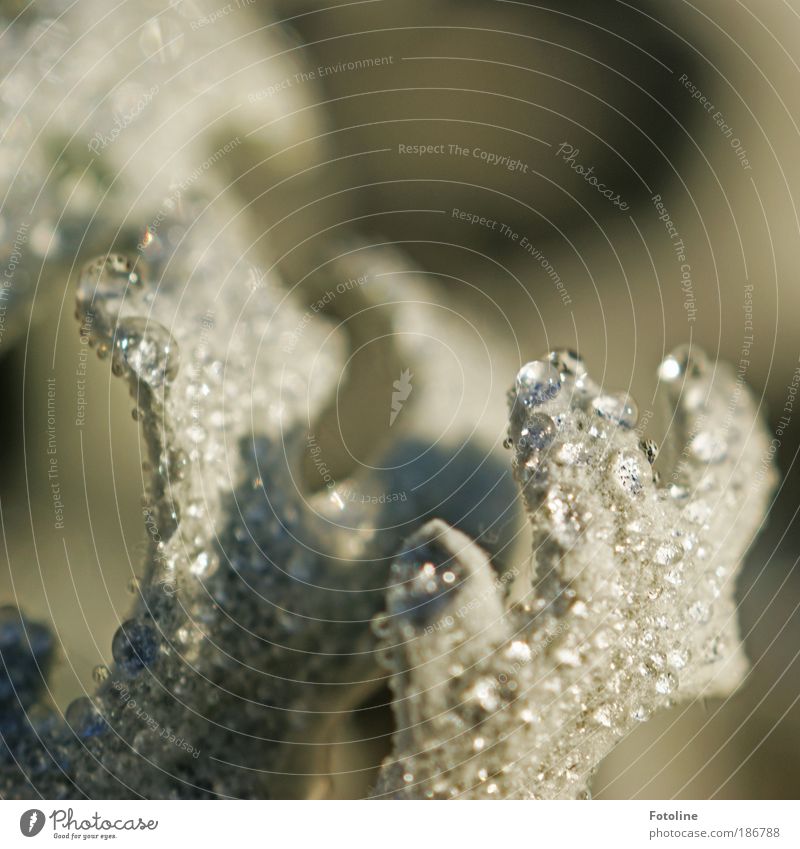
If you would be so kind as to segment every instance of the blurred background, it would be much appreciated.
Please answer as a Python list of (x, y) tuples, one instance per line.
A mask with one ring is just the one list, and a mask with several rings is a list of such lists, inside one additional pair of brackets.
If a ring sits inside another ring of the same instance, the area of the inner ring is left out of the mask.
[[(62, 707), (86, 688), (132, 598), (127, 589), (145, 550), (141, 458), (126, 391), (95, 356), (84, 357), (72, 310), (74, 265), (136, 236), (147, 217), (117, 227), (121, 212), (147, 203), (146, 188), (166, 192), (169, 138), (185, 137), (198, 165), (234, 135), (242, 142), (209, 169), (231, 203), (242, 209), (254, 257), (281, 272), (288, 287), (309, 304), (330, 286), (330, 262), (347, 244), (391, 244), (487, 350), (478, 356), (469, 336), (441, 334), (453, 363), (431, 346), (432, 373), (463, 381), (468, 402), (458, 408), (459, 423), (497, 447), (504, 431), (504, 393), (520, 363), (560, 345), (578, 349), (601, 382), (633, 391), (645, 418), (652, 411), (656, 365), (670, 348), (687, 341), (745, 368), (747, 381), (762, 402), (776, 439), (782, 480), (765, 528), (750, 552), (739, 590), (741, 627), (753, 668), (743, 688), (729, 699), (682, 706), (647, 723), (610, 755), (593, 784), (599, 798), (796, 798), (800, 793), (800, 582), (796, 567), (800, 413), (791, 408), (800, 356), (796, 319), (800, 312), (800, 127), (800, 1), (528, 2), (513, 0), (420, 0), (183, 2), (115, 6), (116, 21), (128, 28), (147, 11), (139, 40), (145, 57), (166, 66), (167, 78), (200, 81), (208, 102), (186, 98), (185, 117), (141, 113), (105, 158), (87, 156), (93, 113), (69, 115), (83, 142), (48, 124), (5, 124), (3, 146), (37, 144), (52, 160), (46, 179), (54, 210), (32, 221), (20, 242), (13, 190), (22, 172), (3, 166), (3, 265), (16, 273), (0, 335), (0, 509), (0, 604), (19, 603), (32, 617), (53, 623), (62, 649), (52, 694)], [(381, 346), (379, 332), (358, 292), (330, 304), (331, 317), (346, 321), (351, 353), (341, 428), (321, 427), (319, 437), (338, 476), (385, 448), (385, 418), (398, 365)], [(34, 105), (71, 90), (70, 66), (80, 64), (81, 43), (68, 33), (46, 67), (34, 46), (20, 51), (13, 67), (32, 67)], [(36, 46), (36, 28), (53, 36), (70, 4), (3, 1), (2, 16)], [(85, 239), (69, 241), (83, 191), (100, 214)], [(49, 441), (55, 419), (63, 529), (54, 511)], [(86, 423), (74, 428), (76, 374), (86, 363)], [(1, 101), (7, 112), (16, 111), (21, 96), (7, 61)], [(105, 4), (83, 3), (88, 20), (103, 19)], [(202, 35), (208, 48), (197, 63), (189, 46)], [(62, 387), (48, 403), (49, 378)], [(419, 394), (428, 398), (443, 389), (435, 383)], [(123, 58), (110, 71), (127, 72)]]

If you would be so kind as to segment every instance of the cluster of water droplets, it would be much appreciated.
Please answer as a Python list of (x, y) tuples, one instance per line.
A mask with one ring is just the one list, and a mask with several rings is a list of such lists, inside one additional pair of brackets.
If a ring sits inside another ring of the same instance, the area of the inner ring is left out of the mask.
[(97, 348), (98, 355), (103, 359), (111, 353), (113, 373), (117, 376), (132, 377), (144, 387), (156, 391), (172, 383), (177, 375), (180, 363), (180, 351), (168, 328), (147, 315), (153, 304), (154, 292), (147, 284), (145, 262), (139, 258), (135, 260), (120, 254), (110, 254), (91, 261), (83, 268), (78, 282), (76, 316), (86, 330), (90, 345)]
[[(302, 108), (313, 96), (308, 86), (290, 88), (279, 98), (249, 99), (247, 94), (269, 89), (275, 75), (288, 79), (299, 69), (286, 30), (275, 26), (254, 28), (245, 4), (236, 14), (217, 17), (213, 27), (197, 26), (197, 21), (218, 9), (215, 0), (164, 3), (159, 0), (143, 0), (126, 6), (98, 24), (95, 0), (65, 4), (59, 0), (41, 0), (0, 11), (2, 96), (0, 100), (0, 136), (3, 140), (0, 185), (4, 201), (0, 217), (0, 258), (5, 270), (7, 315), (3, 334), (7, 339), (25, 328), (24, 316), (35, 296), (46, 299), (60, 289), (76, 255), (91, 256), (113, 243), (135, 252), (140, 236), (138, 222), (161, 221), (161, 212), (178, 208), (188, 188), (202, 188), (209, 200), (228, 184), (231, 171), (220, 173), (240, 152), (245, 136), (279, 177), (300, 171), (317, 152), (312, 142), (294, 153), (295, 142), (317, 137), (314, 117)], [(200, 69), (207, 67), (209, 54), (227, 73), (211, 78)], [(289, 152), (278, 158), (269, 156), (278, 145)]]
[[(712, 364), (698, 351), (680, 347), (657, 369), (665, 435), (661, 448), (638, 427), (636, 402), (625, 392), (608, 392), (592, 380), (579, 356), (562, 350), (522, 366), (509, 396), (510, 416), (506, 447), (513, 448), (513, 469), (524, 499), (533, 535), (532, 569), (520, 568), (510, 587), (499, 580), (478, 548), (438, 527), (428, 533), (448, 548), (448, 570), (462, 577), (448, 593), (430, 556), (399, 562), (405, 589), (392, 595), (381, 635), (391, 647), (392, 686), (411, 703), (399, 710), (396, 752), (383, 771), (380, 795), (435, 798), (478, 797), (564, 798), (586, 795), (590, 777), (605, 754), (627, 731), (678, 700), (726, 694), (741, 680), (746, 664), (736, 628), (735, 579), (743, 555), (763, 516), (775, 475), (762, 461), (767, 454), (767, 435), (752, 399), (725, 364)], [(436, 601), (427, 613), (413, 589), (422, 580)]]

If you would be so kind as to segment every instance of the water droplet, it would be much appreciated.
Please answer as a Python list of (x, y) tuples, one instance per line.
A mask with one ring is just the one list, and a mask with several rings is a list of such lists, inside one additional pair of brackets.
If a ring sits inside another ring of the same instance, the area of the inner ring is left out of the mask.
[(658, 375), (660, 379), (667, 382), (671, 382), (677, 380), (682, 373), (682, 369), (680, 363), (674, 356), (670, 355), (660, 365), (658, 371)]
[(655, 688), (658, 693), (662, 695), (667, 695), (675, 691), (678, 685), (678, 680), (674, 674), (669, 672), (665, 672), (657, 677), (655, 683)]
[(196, 577), (203, 579), (210, 577), (217, 571), (219, 564), (217, 558), (211, 555), (207, 552), (203, 551), (193, 561), (190, 566), (190, 572)]
[(602, 726), (610, 728), (612, 725), (612, 719), (610, 711), (606, 706), (599, 708), (593, 713), (593, 719)]
[(603, 650), (609, 648), (613, 640), (613, 633), (607, 628), (599, 627), (593, 637), (593, 644), (599, 649)]
[(528, 441), (532, 447), (540, 450), (548, 447), (552, 442), (556, 434), (556, 429), (555, 424), (552, 418), (545, 414), (537, 412), (530, 416), (527, 420), (523, 429), (521, 436)]
[(474, 699), (485, 710), (491, 712), (496, 710), (499, 706), (500, 702), (495, 681), (490, 678), (483, 678), (478, 680), (471, 690), (467, 693), (468, 698)]
[(626, 393), (599, 394), (593, 401), (592, 405), (599, 415), (626, 428), (634, 428), (638, 420), (638, 408), (633, 398)]
[(719, 660), (724, 655), (726, 647), (723, 639), (719, 636), (715, 636), (707, 641), (703, 649), (704, 659), (706, 663), (713, 663)]
[(669, 665), (676, 669), (683, 669), (688, 663), (690, 659), (690, 653), (688, 650), (681, 648), (677, 648), (667, 652), (667, 661)]
[(685, 376), (689, 378), (699, 378), (706, 373), (708, 364), (706, 356), (701, 350), (685, 345), (676, 349), (661, 362), (658, 371), (658, 375), (661, 380), (667, 383), (674, 383), (679, 381)]
[(615, 481), (628, 497), (634, 497), (640, 494), (644, 488), (642, 470), (637, 456), (630, 452), (619, 452), (612, 458), (611, 466)]
[(556, 431), (555, 424), (552, 418), (542, 413), (535, 413), (527, 417), (519, 433), (516, 443), (517, 456), (515, 462), (523, 464), (530, 459), (536, 459), (539, 452), (544, 450), (551, 445), (555, 437)]
[(177, 481), (181, 481), (185, 479), (190, 463), (189, 457), (183, 449), (178, 448), (169, 451), (168, 462), (168, 474), (171, 480)]
[(587, 375), (587, 370), (583, 360), (578, 353), (568, 349), (560, 349), (550, 352), (549, 357), (550, 362), (555, 366), (562, 375), (576, 378), (580, 378)]
[(524, 365), (517, 374), (516, 381), (517, 396), (528, 406), (538, 406), (556, 397), (561, 389), (561, 377), (557, 369), (547, 361), (533, 361)]
[(532, 652), (530, 646), (525, 642), (521, 640), (514, 640), (510, 645), (506, 652), (506, 656), (510, 661), (515, 662), (526, 663), (532, 659)]
[(655, 561), (661, 565), (667, 566), (672, 564), (681, 558), (681, 553), (677, 546), (670, 543), (664, 543), (659, 546), (656, 551), (654, 557)]
[(94, 681), (99, 684), (107, 680), (110, 676), (110, 671), (107, 666), (101, 664), (94, 667), (92, 675)]
[[(702, 525), (706, 523), (711, 517), (713, 510), (710, 504), (701, 500), (693, 501), (686, 505), (683, 511), (684, 516), (690, 523)], [(701, 555), (698, 549), (698, 555), (702, 560), (705, 555)]]
[(683, 582), (683, 574), (680, 568), (675, 568), (665, 572), (664, 578), (666, 581), (674, 586), (680, 586)]
[(689, 495), (689, 491), (687, 487), (673, 483), (669, 488), (669, 493), (671, 498), (677, 501), (685, 500)]
[(568, 442), (563, 442), (556, 453), (556, 460), (563, 465), (573, 465), (585, 460), (587, 456), (586, 448), (580, 443)]
[(656, 442), (651, 439), (645, 439), (640, 442), (640, 447), (644, 453), (650, 465), (654, 464), (658, 456), (659, 448)]
[(580, 654), (574, 649), (566, 647), (560, 647), (554, 652), (554, 656), (557, 662), (565, 666), (575, 668), (579, 667), (581, 663)]
[(89, 698), (85, 697), (78, 697), (66, 708), (65, 717), (67, 722), (75, 733), (82, 739), (88, 739), (103, 733), (107, 727), (106, 721)]
[(702, 601), (695, 601), (689, 608), (689, 615), (696, 623), (705, 624), (710, 620), (712, 611), (710, 605), (709, 605)]
[(116, 374), (132, 373), (140, 380), (152, 387), (159, 387), (174, 380), (178, 373), (180, 362), (178, 346), (167, 329), (157, 322), (139, 317), (123, 318), (118, 324), (115, 336), (114, 361), (113, 366)]
[[(121, 254), (110, 254), (94, 259), (85, 265), (79, 277), (77, 297), (77, 303), (80, 313), (84, 315), (96, 307), (102, 312), (112, 317), (117, 316), (124, 297), (131, 298), (143, 285), (142, 272), (135, 262), (128, 257)], [(95, 337), (90, 333), (90, 342), (96, 341)]]

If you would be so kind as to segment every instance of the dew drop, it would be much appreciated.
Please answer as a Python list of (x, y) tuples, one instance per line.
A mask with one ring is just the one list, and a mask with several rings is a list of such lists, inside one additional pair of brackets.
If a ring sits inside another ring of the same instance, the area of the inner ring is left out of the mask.
[(667, 695), (675, 691), (678, 685), (678, 681), (675, 675), (669, 672), (665, 672), (657, 677), (655, 683), (655, 688), (658, 693), (662, 695)]
[(644, 488), (642, 472), (637, 455), (630, 452), (618, 452), (612, 460), (611, 466), (614, 479), (623, 492), (630, 497), (634, 497), (640, 494)]
[(549, 357), (550, 362), (557, 368), (562, 375), (576, 378), (580, 378), (587, 375), (587, 370), (583, 360), (577, 352), (567, 349), (560, 349), (550, 352)]
[(121, 254), (110, 254), (96, 258), (85, 265), (79, 277), (77, 299), (79, 310), (85, 314), (95, 307), (112, 317), (117, 315), (123, 298), (129, 297), (143, 286), (142, 273), (133, 260)]
[(92, 675), (94, 681), (99, 684), (107, 680), (110, 676), (110, 671), (107, 666), (101, 664), (94, 667)]
[(537, 452), (547, 449), (553, 442), (556, 432), (555, 424), (552, 418), (542, 413), (535, 413), (526, 419), (525, 423), (520, 431), (517, 443), (517, 461), (523, 463), (535, 456)]
[(510, 645), (506, 652), (506, 657), (511, 661), (526, 663), (530, 661), (532, 657), (532, 652), (530, 647), (524, 640), (514, 640)]
[(593, 719), (602, 726), (609, 728), (612, 726), (612, 719), (610, 711), (607, 707), (600, 707), (593, 714)]
[(705, 645), (703, 650), (704, 654), (704, 659), (706, 663), (713, 663), (722, 658), (725, 652), (726, 648), (724, 640), (719, 636), (715, 636), (708, 640)]
[(640, 442), (640, 447), (644, 453), (650, 465), (654, 464), (658, 456), (659, 448), (656, 442), (651, 439), (647, 439)]
[(626, 428), (631, 429), (635, 426), (638, 420), (638, 408), (633, 398), (626, 393), (601, 394), (593, 400), (592, 404), (597, 413), (603, 417)]
[(685, 376), (689, 378), (699, 378), (707, 372), (707, 360), (705, 354), (697, 348), (692, 349), (691, 346), (685, 345), (676, 349), (663, 360), (658, 369), (658, 375), (661, 380), (667, 383), (674, 383), (680, 380)]
[(688, 650), (681, 648), (671, 650), (667, 654), (667, 661), (670, 666), (676, 669), (683, 669), (688, 663), (690, 658), (690, 654)]
[(670, 543), (664, 543), (657, 548), (654, 557), (655, 561), (661, 565), (665, 566), (673, 564), (680, 559), (681, 554), (677, 546)]
[(696, 623), (704, 624), (710, 621), (712, 612), (711, 606), (702, 601), (697, 600), (689, 608), (689, 615)]
[(200, 579), (207, 579), (214, 575), (218, 571), (220, 563), (217, 555), (206, 551), (201, 551), (192, 562), (189, 567), (191, 574)]
[(500, 702), (495, 681), (490, 678), (480, 678), (468, 693), (468, 697), (475, 700), (485, 711), (489, 712), (496, 711), (499, 706)]
[(680, 586), (683, 582), (683, 574), (680, 568), (673, 568), (665, 573), (664, 578), (666, 581), (674, 586)]
[(114, 363), (115, 372), (119, 374), (130, 372), (143, 382), (152, 387), (159, 387), (174, 380), (178, 373), (180, 362), (178, 346), (168, 330), (157, 322), (140, 317), (123, 318), (118, 324), (115, 336)]
[(107, 727), (106, 721), (89, 698), (85, 697), (78, 697), (66, 708), (65, 717), (67, 722), (78, 737), (82, 739), (89, 739), (103, 733)]
[(516, 381), (517, 396), (528, 406), (538, 406), (556, 397), (561, 389), (561, 377), (557, 369), (547, 361), (533, 361), (524, 365), (517, 374)]

